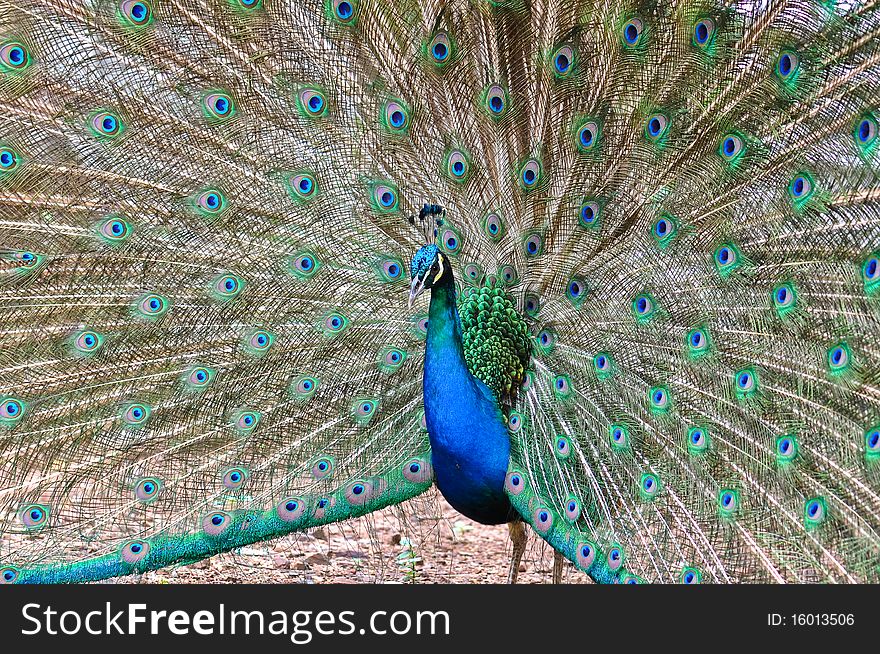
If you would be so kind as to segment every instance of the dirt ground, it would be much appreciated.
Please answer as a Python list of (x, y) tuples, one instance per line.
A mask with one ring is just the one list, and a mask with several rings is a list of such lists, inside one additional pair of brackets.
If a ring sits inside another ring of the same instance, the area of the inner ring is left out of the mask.
[[(436, 495), (382, 511), (363, 519), (324, 527), (263, 544), (258, 544), (190, 565), (166, 569), (113, 581), (117, 583), (384, 583), (506, 583), (512, 549), (506, 525), (484, 526), (465, 519)], [(520, 568), (518, 583), (551, 583), (553, 551), (530, 531), (529, 545)], [(567, 563), (562, 577), (564, 583), (591, 583), (587, 577)]]

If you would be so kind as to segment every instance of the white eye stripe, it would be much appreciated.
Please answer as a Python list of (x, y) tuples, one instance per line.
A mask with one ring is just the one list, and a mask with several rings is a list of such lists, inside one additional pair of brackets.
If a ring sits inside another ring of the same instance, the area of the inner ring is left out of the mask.
[(432, 283), (432, 284), (436, 284), (442, 276), (444, 272), (444, 265), (442, 257), (438, 257), (439, 270)]

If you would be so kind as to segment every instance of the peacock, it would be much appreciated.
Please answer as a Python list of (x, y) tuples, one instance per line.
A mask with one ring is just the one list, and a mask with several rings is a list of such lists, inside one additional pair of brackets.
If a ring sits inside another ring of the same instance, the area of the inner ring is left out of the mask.
[(513, 553), (508, 581), (514, 582), (530, 531), (553, 548), (555, 581), (566, 561), (598, 583), (879, 582), (880, 557), (880, 2), (859, 0), (0, 0), (0, 583), (84, 583), (187, 563), (403, 503), (436, 486), (454, 509), (479, 523), (509, 526)]

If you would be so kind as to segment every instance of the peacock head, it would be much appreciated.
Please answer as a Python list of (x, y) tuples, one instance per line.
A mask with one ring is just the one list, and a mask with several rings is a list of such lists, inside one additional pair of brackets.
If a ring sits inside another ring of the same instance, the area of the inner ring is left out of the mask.
[(436, 286), (447, 276), (452, 274), (450, 263), (445, 254), (434, 244), (428, 244), (420, 248), (413, 257), (411, 264), (411, 284), (409, 298), (409, 307), (411, 308), (416, 298), (425, 290)]

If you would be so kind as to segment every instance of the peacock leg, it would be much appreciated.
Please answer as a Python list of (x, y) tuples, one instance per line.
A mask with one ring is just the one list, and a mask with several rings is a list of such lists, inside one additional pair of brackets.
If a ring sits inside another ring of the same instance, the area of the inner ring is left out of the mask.
[(513, 549), (510, 568), (508, 576), (508, 584), (515, 584), (517, 580), (520, 563), (526, 547), (527, 541), (527, 534), (524, 523), (520, 521), (508, 522), (510, 537), (513, 545)]
[(563, 554), (558, 551), (554, 551), (554, 561), (552, 577), (552, 583), (557, 584), (561, 583), (562, 574), (564, 561), (565, 561)]

